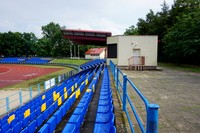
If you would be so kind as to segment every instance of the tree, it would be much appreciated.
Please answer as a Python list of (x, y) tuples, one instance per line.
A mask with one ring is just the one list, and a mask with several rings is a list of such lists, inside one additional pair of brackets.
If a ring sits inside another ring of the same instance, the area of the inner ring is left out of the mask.
[(37, 50), (36, 46), (37, 38), (34, 33), (24, 33), (22, 34), (23, 44), (23, 50), (22, 48), (23, 52), (24, 53), (26, 54), (26, 57), (29, 57), (30, 55), (35, 56)]
[(164, 37), (163, 41), (165, 42), (165, 53), (168, 58), (172, 61), (178, 63), (189, 63), (196, 64), (200, 65), (200, 61), (199, 63), (200, 57), (200, 31), (200, 21), (199, 23), (200, 17), (200, 9), (197, 10), (190, 13), (182, 13), (182, 15), (177, 18), (177, 23), (176, 23), (172, 26), (168, 32)]
[(157, 17), (158, 17), (151, 9), (150, 12), (146, 15), (146, 19), (145, 20), (141, 18), (138, 19), (137, 27), (138, 29), (138, 33), (144, 35), (156, 35), (157, 31)]
[(37, 49), (38, 48), (36, 52), (36, 54), (37, 56), (46, 57), (50, 56), (49, 52), (51, 49), (51, 47), (50, 47), (48, 39), (47, 39), (43, 37), (44, 38), (39, 39), (36, 44)]
[(45, 52), (46, 54), (44, 55), (48, 56), (52, 56), (56, 57), (61, 56), (61, 57), (63, 56), (67, 56), (69, 52), (69, 47), (70, 43), (69, 40), (64, 39), (62, 34), (60, 25), (52, 22), (51, 22), (45, 26), (42, 26), (42, 34), (44, 35), (43, 40), (44, 41), (45, 39), (45, 44), (42, 44), (47, 46), (41, 46), (47, 49), (44, 49), (48, 51), (49, 52)]
[(4, 33), (3, 32), (2, 37), (0, 41), (1, 47), (1, 51), (0, 53), (5, 56), (20, 56), (21, 54), (22, 43), (23, 41), (21, 37), (21, 33), (17, 32), (14, 33), (9, 31), (8, 33)]
[(124, 33), (124, 35), (137, 35), (138, 33), (138, 29), (133, 25), (131, 26), (127, 29), (126, 30)]

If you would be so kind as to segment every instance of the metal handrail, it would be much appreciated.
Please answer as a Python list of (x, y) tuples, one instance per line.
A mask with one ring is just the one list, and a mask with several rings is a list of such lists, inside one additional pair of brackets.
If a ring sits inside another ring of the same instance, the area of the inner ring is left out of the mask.
[[(120, 69), (111, 61), (110, 62), (110, 68), (115, 82), (116, 88), (120, 96), (120, 98), (122, 101), (123, 106), (123, 110), (126, 114), (129, 124), (130, 128), (132, 133), (134, 132), (134, 128), (133, 123), (131, 120), (129, 112), (127, 110), (126, 102), (128, 99), (128, 102), (135, 117), (142, 133), (157, 133), (158, 131), (158, 111), (159, 105), (155, 104), (151, 104), (148, 100), (133, 83), (126, 75), (127, 74), (122, 73)], [(144, 102), (146, 110), (147, 117), (146, 126), (146, 130), (132, 102), (128, 94), (127, 93), (127, 83), (129, 83), (133, 89), (142, 100)], [(123, 79), (120, 83), (119, 75), (120, 73), (123, 77)], [(122, 89), (122, 96), (119, 92), (119, 87), (123, 88)], [(122, 84), (123, 82), (123, 86), (122, 86), (118, 84)]]

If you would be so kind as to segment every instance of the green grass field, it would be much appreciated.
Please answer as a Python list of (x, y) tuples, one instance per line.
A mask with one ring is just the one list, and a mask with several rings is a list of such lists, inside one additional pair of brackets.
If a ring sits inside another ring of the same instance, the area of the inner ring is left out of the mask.
[(55, 59), (51, 62), (56, 63), (62, 63), (71, 64), (80, 65), (85, 63), (91, 60), (79, 59)]
[(200, 66), (186, 65), (180, 65), (169, 63), (158, 63), (158, 66), (168, 67), (179, 70), (184, 71), (196, 72), (200, 73)]

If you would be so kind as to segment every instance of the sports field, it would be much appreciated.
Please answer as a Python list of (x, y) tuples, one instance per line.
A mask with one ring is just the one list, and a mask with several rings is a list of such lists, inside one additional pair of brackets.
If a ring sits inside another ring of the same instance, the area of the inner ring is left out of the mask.
[(60, 70), (65, 68), (56, 68), (50, 67), (52, 68), (46, 67), (48, 68), (44, 67), (37, 66), (25, 65), (7, 64), (0, 64), (0, 88), (2, 88), (11, 85), (21, 82), (31, 79), (46, 75), (50, 73), (52, 73)]

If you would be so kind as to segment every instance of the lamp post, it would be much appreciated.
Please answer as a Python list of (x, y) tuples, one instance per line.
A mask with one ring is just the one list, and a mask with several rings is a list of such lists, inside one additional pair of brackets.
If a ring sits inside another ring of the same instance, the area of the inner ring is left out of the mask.
[(74, 60), (76, 57), (76, 52), (75, 43), (74, 46)]
[(78, 57), (80, 60), (80, 55), (79, 48), (79, 44), (78, 46)]
[(72, 46), (73, 44), (70, 40), (70, 57), (72, 60)]

